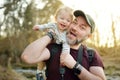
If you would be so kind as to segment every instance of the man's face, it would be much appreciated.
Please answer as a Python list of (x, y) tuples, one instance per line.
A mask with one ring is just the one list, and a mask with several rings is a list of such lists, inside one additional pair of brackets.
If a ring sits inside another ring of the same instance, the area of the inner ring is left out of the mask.
[(91, 33), (90, 34), (91, 29), (89, 25), (87, 23), (85, 19), (81, 16), (77, 17), (70, 25), (70, 27), (67, 34), (67, 40), (70, 45), (76, 45), (87, 39), (90, 35)]

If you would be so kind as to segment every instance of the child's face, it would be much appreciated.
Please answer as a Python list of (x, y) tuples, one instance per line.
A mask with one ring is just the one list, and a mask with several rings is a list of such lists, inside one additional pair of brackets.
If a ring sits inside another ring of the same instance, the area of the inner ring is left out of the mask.
[(71, 14), (65, 11), (61, 11), (56, 18), (57, 24), (60, 31), (62, 31), (67, 30), (72, 20), (72, 16), (70, 15)]

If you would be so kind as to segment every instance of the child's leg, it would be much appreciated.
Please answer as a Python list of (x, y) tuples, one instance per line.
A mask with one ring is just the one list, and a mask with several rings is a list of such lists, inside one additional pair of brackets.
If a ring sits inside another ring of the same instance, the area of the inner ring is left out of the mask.
[(62, 53), (70, 53), (70, 45), (66, 44), (68, 43), (63, 43), (62, 46)]
[(45, 62), (39, 62), (37, 68), (39, 70), (43, 70), (45, 66)]
[(37, 72), (36, 76), (37, 80), (44, 80), (45, 77), (44, 72), (45, 62), (39, 62), (37, 66)]

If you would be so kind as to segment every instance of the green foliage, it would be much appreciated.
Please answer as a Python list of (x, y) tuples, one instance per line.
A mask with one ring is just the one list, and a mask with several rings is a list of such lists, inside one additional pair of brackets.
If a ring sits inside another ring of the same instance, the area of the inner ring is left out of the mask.
[[(4, 20), (0, 22), (1, 27), (0, 28), (0, 32), (2, 32), (5, 34), (3, 35), (0, 33), (0, 65), (9, 67), (11, 64), (16, 63), (21, 63), (20, 56), (25, 47), (37, 38), (42, 36), (42, 33), (40, 32), (36, 32), (32, 30), (33, 24), (34, 26), (37, 22), (39, 24), (44, 23), (50, 21), (50, 16), (55, 14), (54, 13), (56, 12), (57, 8), (61, 6), (63, 4), (58, 0), (40, 0), (40, 2), (45, 4), (42, 9), (38, 9), (35, 4), (35, 0), (31, 0), (30, 2), (27, 2), (27, 0), (5, 0), (5, 1), (4, 5), (0, 9), (4, 9), (3, 14), (4, 12)], [(4, 29), (1, 28), (5, 27), (4, 28)]]

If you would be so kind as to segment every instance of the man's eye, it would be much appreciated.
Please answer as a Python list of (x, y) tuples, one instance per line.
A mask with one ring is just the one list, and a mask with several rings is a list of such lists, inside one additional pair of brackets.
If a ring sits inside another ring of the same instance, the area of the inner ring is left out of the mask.
[(82, 29), (85, 30), (86, 27), (83, 25), (79, 27)]
[(73, 23), (73, 24), (77, 24), (74, 20)]

